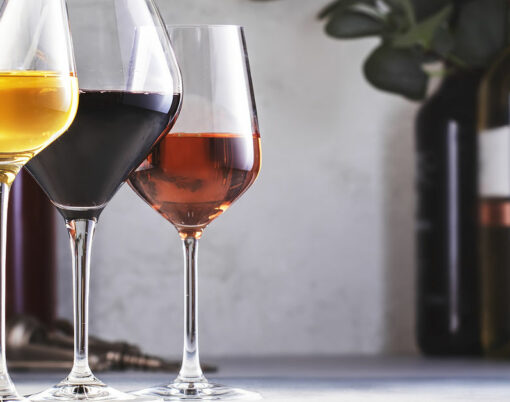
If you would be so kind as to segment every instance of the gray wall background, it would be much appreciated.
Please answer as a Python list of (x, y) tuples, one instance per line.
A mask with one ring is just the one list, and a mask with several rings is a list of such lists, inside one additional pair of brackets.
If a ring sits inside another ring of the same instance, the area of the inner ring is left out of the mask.
[[(263, 167), (257, 183), (224, 215), (207, 228), (200, 247), (200, 339), (203, 356), (410, 353), (414, 352), (413, 173), (413, 120), (417, 105), (376, 91), (365, 82), (361, 73), (362, 62), (375, 43), (371, 40), (344, 42), (327, 38), (315, 15), (329, 0), (290, 0), (268, 1), (230, 0), (159, 0), (160, 9), (167, 23), (208, 23), (245, 25), (263, 141)], [(182, 260), (180, 243), (175, 229), (124, 186), (103, 213), (96, 234), (92, 267), (90, 318), (92, 334), (135, 342), (148, 351), (169, 356), (179, 356), (182, 342)], [(59, 260), (59, 315), (72, 318), (70, 258), (64, 226), (59, 218), (59, 240), (62, 245)]]

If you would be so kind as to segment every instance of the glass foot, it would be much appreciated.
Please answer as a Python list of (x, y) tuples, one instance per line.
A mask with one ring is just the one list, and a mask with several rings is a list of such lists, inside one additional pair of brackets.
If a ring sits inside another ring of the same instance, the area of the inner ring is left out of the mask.
[(133, 392), (133, 395), (142, 396), (150, 396), (163, 399), (164, 400), (177, 401), (181, 400), (185, 401), (204, 400), (257, 400), (262, 399), (261, 395), (255, 392), (245, 390), (207, 382), (175, 382), (169, 385), (158, 386), (149, 388), (139, 391)]
[(18, 394), (15, 390), (8, 388), (6, 389), (0, 388), (0, 401), (3, 402), (11, 402), (9, 401), (16, 402), (30, 402), (26, 398)]
[(9, 376), (7, 375), (0, 375), (0, 402), (19, 401), (28, 402), (28, 400), (22, 396), (18, 394)]
[(106, 385), (97, 379), (93, 382), (85, 382), (81, 384), (73, 383), (66, 379), (57, 385), (39, 393), (28, 396), (31, 401), (101, 401), (110, 400), (121, 401), (142, 402), (157, 401), (158, 397), (139, 396), (122, 392)]

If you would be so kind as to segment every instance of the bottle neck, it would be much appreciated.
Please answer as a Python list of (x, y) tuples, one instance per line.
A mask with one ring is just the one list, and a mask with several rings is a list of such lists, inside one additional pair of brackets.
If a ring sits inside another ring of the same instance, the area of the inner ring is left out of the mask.
[(470, 70), (458, 71), (444, 78), (440, 88), (441, 91), (451, 91), (460, 94), (467, 93), (476, 92), (484, 73), (483, 69), (476, 69)]

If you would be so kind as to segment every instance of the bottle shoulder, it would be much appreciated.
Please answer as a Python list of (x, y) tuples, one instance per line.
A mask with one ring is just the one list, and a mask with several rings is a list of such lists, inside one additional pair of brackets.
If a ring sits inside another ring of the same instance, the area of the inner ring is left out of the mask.
[(507, 47), (491, 65), (487, 71), (484, 79), (489, 79), (493, 76), (500, 73), (500, 72), (507, 73), (510, 66), (510, 47)]
[(465, 123), (467, 125), (474, 124), (473, 119), (476, 114), (478, 90), (482, 75), (480, 71), (474, 72), (467, 72), (455, 74), (444, 78), (443, 82), (434, 94), (421, 107), (417, 117), (418, 121), (423, 121), (434, 122), (440, 124), (442, 120), (450, 121), (454, 120)]
[(484, 76), (481, 83), (479, 93), (479, 130), (490, 128), (504, 126), (510, 124), (509, 115), (510, 73), (510, 49), (508, 47), (492, 65)]

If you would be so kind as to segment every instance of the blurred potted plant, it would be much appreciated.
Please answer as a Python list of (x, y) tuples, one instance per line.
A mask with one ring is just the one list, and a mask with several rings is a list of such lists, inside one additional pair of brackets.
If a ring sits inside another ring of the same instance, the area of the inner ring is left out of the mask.
[[(326, 33), (334, 38), (347, 39), (379, 37), (381, 41), (365, 61), (363, 68), (366, 79), (378, 89), (400, 95), (415, 101), (424, 101), (416, 118), (417, 175), (417, 326), (417, 341), (422, 352), (431, 355), (456, 355), (478, 354), (480, 350), (478, 265), (477, 260), (477, 142), (476, 138), (477, 90), (483, 74), (509, 44), (509, 0), (337, 0), (325, 8), (319, 16), (326, 21)], [(432, 96), (427, 97), (430, 78), (435, 75), (442, 76), (442, 84)]]
[[(320, 14), (320, 18), (326, 19), (326, 34), (341, 39), (350, 39), (368, 37), (380, 37), (381, 42), (367, 59), (363, 68), (367, 80), (378, 89), (399, 94), (413, 100), (425, 100), (430, 76), (434, 74), (452, 75), (460, 71), (467, 71), (487, 68), (507, 45), (507, 10), (508, 0), (337, 0), (324, 9)], [(443, 70), (432, 72), (427, 70), (426, 66), (434, 62), (442, 62)]]

